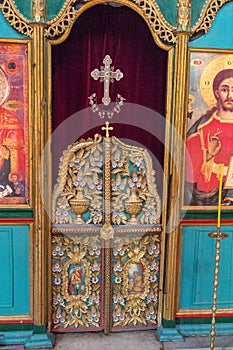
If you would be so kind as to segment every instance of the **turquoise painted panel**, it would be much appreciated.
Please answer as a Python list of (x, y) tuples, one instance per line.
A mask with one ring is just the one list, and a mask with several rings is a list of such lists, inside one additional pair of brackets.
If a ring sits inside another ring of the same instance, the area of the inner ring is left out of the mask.
[(23, 39), (28, 38), (25, 36), (20, 34), (12, 27), (11, 26), (8, 21), (7, 21), (3, 15), (1, 9), (0, 12), (0, 38), (18, 39)]
[(226, 4), (220, 9), (213, 22), (212, 25), (207, 33), (199, 38), (191, 42), (189, 46), (197, 48), (215, 48), (232, 49), (233, 47), (232, 31), (233, 13), (233, 2), (231, 2)]
[[(0, 308), (13, 308), (13, 290), (12, 286), (13, 276), (13, 258), (12, 249), (13, 233), (11, 228), (7, 229), (2, 228), (0, 231), (0, 266), (1, 270), (0, 277)], [(6, 263), (7, 260), (7, 265)]]
[(0, 301), (0, 315), (4, 316), (26, 314), (30, 314), (30, 247), (29, 226), (0, 226)]
[[(180, 309), (206, 309), (212, 306), (213, 287), (215, 263), (215, 246), (216, 240), (209, 238), (208, 233), (216, 230), (216, 226), (187, 226), (183, 227), (182, 240), (181, 280), (180, 287)], [(226, 226), (222, 227), (222, 231), (229, 234), (229, 237), (221, 241), (221, 247), (220, 251), (221, 257), (219, 265), (219, 271), (218, 282), (219, 280), (217, 306), (220, 308), (233, 308), (233, 280), (232, 276), (233, 270), (233, 227)]]

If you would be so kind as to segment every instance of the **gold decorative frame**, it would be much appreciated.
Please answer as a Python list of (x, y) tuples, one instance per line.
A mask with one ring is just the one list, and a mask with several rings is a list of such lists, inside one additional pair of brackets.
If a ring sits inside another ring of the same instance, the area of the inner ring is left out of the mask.
[(31, 206), (31, 195), (32, 189), (31, 185), (32, 181), (31, 176), (31, 165), (29, 162), (32, 149), (29, 140), (31, 133), (31, 114), (32, 109), (31, 104), (31, 71), (30, 67), (31, 55), (31, 43), (27, 40), (5, 39), (1, 39), (0, 43), (1, 49), (0, 59), (1, 87), (0, 104), (1, 102), (1, 155), (1, 178), (0, 182), (1, 188), (0, 203), (0, 207), (13, 207), (17, 206), (26, 207)]
[[(189, 72), (190, 78), (189, 95), (187, 103), (189, 103), (187, 114), (187, 130), (190, 134), (188, 140), (192, 142), (191, 138), (193, 137), (194, 139), (198, 136), (196, 131), (194, 132), (195, 125), (206, 112), (207, 110), (209, 115), (205, 117), (205, 121), (202, 125), (206, 125), (210, 128), (209, 123), (217, 112), (211, 112), (213, 108), (217, 106), (216, 98), (214, 95), (212, 86), (214, 78), (218, 72), (224, 69), (228, 69), (232, 67), (233, 59), (233, 50), (208, 49), (189, 49), (190, 74)], [(216, 200), (215, 204), (200, 205), (196, 204), (189, 204), (188, 200), (185, 201), (185, 196), (188, 189), (187, 185), (183, 185), (183, 203), (182, 205), (184, 210), (200, 210), (216, 209), (218, 201), (218, 184), (217, 182), (216, 192)], [(205, 160), (206, 145), (202, 144), (201, 148), (203, 153), (203, 163)], [(223, 176), (227, 175), (227, 167), (225, 164)], [(225, 210), (232, 208), (228, 205), (226, 205), (221, 208)], [(203, 144), (204, 141), (204, 136), (203, 131), (200, 140)], [(233, 122), (231, 118), (228, 122), (230, 127)], [(208, 166), (208, 171), (217, 172)], [(185, 169), (184, 171), (184, 183), (185, 181)], [(217, 166), (218, 164), (213, 163), (213, 166)], [(221, 141), (222, 145), (225, 143)], [(192, 156), (190, 153), (190, 159)], [(186, 152), (188, 154), (187, 149)]]
[[(85, 252), (80, 252), (80, 251), (77, 246), (76, 246), (73, 254), (72, 252), (68, 254), (68, 255), (70, 259), (64, 264), (64, 268), (62, 278), (64, 282), (62, 288), (62, 294), (69, 303), (72, 301), (75, 303), (81, 298), (86, 299), (89, 294), (89, 289), (90, 269), (90, 264), (85, 260), (81, 257), (85, 256)], [(84, 295), (80, 294), (74, 296), (72, 295), (68, 292), (69, 276), (69, 269), (70, 265), (83, 265), (84, 269), (85, 279), (84, 285), (85, 291)]]
[(34, 269), (35, 267), (33, 263), (33, 225), (32, 220), (25, 220), (21, 223), (11, 224), (10, 225), (8, 221), (5, 222), (1, 219), (0, 227), (3, 226), (28, 226), (29, 234), (29, 248), (30, 254), (28, 258), (29, 258), (29, 267), (30, 265), (29, 274), (30, 287), (29, 294), (30, 305), (29, 307), (30, 309), (29, 314), (23, 315), (4, 316), (0, 316), (0, 322), (2, 323), (6, 322), (6, 323), (10, 321), (11, 322), (21, 323), (23, 321), (21, 320), (32, 321), (33, 319), (34, 314), (33, 303), (33, 296), (34, 292), (35, 292), (33, 287), (34, 283)]
[[(181, 318), (205, 317), (209, 318), (212, 316), (212, 312), (211, 307), (208, 309), (189, 309), (183, 308), (182, 310), (179, 306), (180, 293), (180, 289), (176, 287), (176, 304), (174, 312), (174, 317)], [(219, 318), (222, 314), (225, 318), (227, 316), (231, 317), (233, 313), (233, 308), (218, 308), (217, 310), (218, 316)], [(182, 236), (182, 228), (186, 226), (189, 226), (202, 227), (214, 226), (214, 224), (206, 223), (192, 224), (194, 223), (182, 223), (180, 228), (181, 232), (181, 238)], [(177, 276), (177, 284), (179, 287), (180, 283), (181, 274), (181, 269), (179, 269)], [(233, 225), (229, 224), (224, 224), (223, 228), (222, 229), (224, 232), (224, 227), (231, 226)], [(210, 255), (210, 260), (214, 262), (214, 254), (212, 257)], [(180, 253), (179, 262), (179, 266), (181, 266), (181, 255)], [(214, 274), (214, 263), (213, 265), (213, 276)], [(212, 303), (212, 300), (209, 301)], [(180, 244), (180, 248), (181, 250), (181, 246)]]
[[(12, 0), (4, 0), (0, 6), (6, 19), (19, 32), (33, 39), (32, 42), (34, 62), (35, 110), (35, 134), (36, 156), (32, 163), (35, 168), (35, 180), (33, 204), (36, 215), (35, 220), (35, 264), (40, 272), (46, 267), (45, 257), (44, 242), (45, 238), (50, 242), (50, 235), (44, 235), (49, 231), (49, 226), (40, 197), (39, 180), (40, 152), (43, 152), (44, 143), (51, 133), (51, 100), (52, 90), (49, 80), (51, 76), (51, 45), (59, 43), (59, 39), (55, 36), (62, 33), (61, 38), (65, 40), (65, 32), (68, 36), (74, 22), (82, 12), (90, 7), (105, 2), (98, 0), (88, 1), (78, 9), (73, 9), (74, 0), (67, 0), (57, 17), (53, 21), (42, 23), (34, 23), (27, 20), (20, 14)], [(185, 130), (184, 123), (187, 113), (187, 105), (183, 102), (187, 101), (188, 51), (188, 40), (190, 35), (203, 29), (206, 33), (211, 25), (215, 14), (228, 1), (220, 0), (208, 1), (203, 9), (202, 14), (196, 25), (191, 28), (190, 33), (188, 26), (182, 31), (177, 31), (177, 27), (170, 26), (161, 14), (158, 5), (151, 1), (142, 2), (122, 0), (116, 2), (130, 7), (138, 13), (145, 21), (150, 29), (156, 44), (168, 51), (168, 58), (167, 117), (177, 130), (179, 135), (185, 139)], [(175, 254), (179, 245), (179, 234), (178, 223), (180, 219), (180, 206), (172, 213), (172, 209), (177, 197), (182, 198), (180, 194), (182, 187), (180, 176), (176, 170), (182, 167), (181, 161), (183, 154), (182, 150), (178, 149), (174, 158), (170, 163), (169, 146), (165, 149), (165, 178), (170, 180), (170, 205), (166, 205), (168, 192), (165, 188), (163, 195), (163, 229), (167, 228), (170, 234), (167, 238), (167, 254), (165, 284), (162, 277), (160, 281), (161, 288), (165, 285), (164, 306), (160, 305), (160, 316), (164, 310), (163, 317), (169, 320), (174, 319), (175, 306), (176, 302), (174, 280), (176, 274), (177, 258)], [(46, 285), (46, 277), (43, 273), (41, 278), (35, 277), (35, 318), (35, 324), (44, 324), (46, 317), (45, 301), (43, 291)], [(175, 148), (176, 137), (171, 138), (170, 131), (167, 128), (165, 144)], [(166, 227), (166, 216), (168, 206), (168, 216), (172, 214), (170, 222)], [(48, 184), (41, 189), (47, 193), (52, 185)], [(164, 256), (165, 248), (165, 240), (162, 240), (162, 256)], [(49, 38), (49, 25), (52, 29), (51, 38)], [(40, 13), (37, 0), (37, 16)], [(48, 178), (51, 178), (51, 168), (48, 173)], [(48, 91), (43, 87), (48, 83)], [(48, 106), (44, 98), (48, 96)], [(175, 77), (173, 89), (173, 72)], [(161, 265), (161, 277), (163, 269)], [(173, 68), (173, 57), (174, 59), (174, 71)], [(48, 119), (44, 117), (48, 114)]]
[[(149, 289), (149, 268), (148, 263), (143, 260), (140, 258), (137, 260), (133, 259), (128, 260), (126, 264), (124, 265), (123, 270), (124, 279), (123, 286), (123, 295), (127, 295), (127, 299), (132, 300), (139, 298), (143, 299), (148, 293)], [(142, 276), (144, 283), (143, 291), (134, 294), (130, 292), (130, 284), (129, 275), (130, 265), (134, 265), (132, 264), (138, 265), (136, 264), (141, 264), (143, 267), (144, 272), (143, 270)]]

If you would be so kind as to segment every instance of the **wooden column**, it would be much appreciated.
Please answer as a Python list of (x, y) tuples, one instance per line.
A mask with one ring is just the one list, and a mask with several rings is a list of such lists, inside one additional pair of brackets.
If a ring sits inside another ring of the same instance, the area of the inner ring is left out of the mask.
[(31, 137), (33, 158), (32, 161), (32, 186), (33, 192), (32, 199), (32, 203), (34, 211), (34, 231), (33, 233), (34, 259), (33, 263), (34, 269), (33, 275), (34, 279), (33, 283), (34, 289), (33, 303), (34, 323), (37, 327), (47, 323), (47, 317), (46, 313), (47, 307), (47, 302), (46, 298), (47, 292), (47, 282), (46, 277), (48, 272), (46, 263), (47, 259), (47, 255), (45, 249), (47, 241), (46, 226), (46, 217), (43, 203), (41, 197), (45, 190), (46, 172), (41, 164), (41, 158), (44, 150), (45, 140), (45, 79), (44, 68), (45, 60), (44, 27), (40, 24), (35, 24), (32, 45), (32, 75), (33, 91), (32, 96), (34, 104), (34, 114), (32, 117), (32, 133)]
[(188, 91), (187, 80), (189, 64), (188, 63), (188, 41), (189, 33), (185, 32), (177, 32), (177, 43), (175, 52), (174, 95), (173, 130), (172, 135), (170, 172), (169, 197), (169, 203), (168, 214), (169, 222), (167, 230), (166, 261), (166, 265), (165, 269), (166, 273), (165, 280), (164, 303), (164, 311), (163, 318), (169, 320), (174, 320), (175, 315), (178, 305), (178, 296), (179, 280), (177, 277), (179, 274), (180, 250), (179, 233), (179, 227), (182, 191), (182, 177), (181, 175), (184, 164), (184, 156), (185, 134), (187, 118), (187, 111)]

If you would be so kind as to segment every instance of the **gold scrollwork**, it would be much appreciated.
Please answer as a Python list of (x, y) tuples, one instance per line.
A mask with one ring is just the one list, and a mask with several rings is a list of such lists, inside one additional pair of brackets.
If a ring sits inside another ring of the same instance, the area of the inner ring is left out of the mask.
[(206, 4), (203, 8), (200, 17), (197, 22), (191, 29), (192, 34), (196, 33), (200, 31), (204, 31), (204, 33), (207, 33), (211, 26), (214, 20), (215, 16), (221, 7), (227, 3), (231, 1), (229, 0), (213, 0), (206, 2)]
[(101, 281), (100, 272), (101, 268), (100, 265), (101, 253), (99, 236), (75, 236), (71, 239), (64, 235), (53, 236), (52, 247), (52, 253), (53, 263), (52, 267), (53, 287), (53, 321), (54, 329), (86, 327), (100, 327), (101, 318), (100, 317), (100, 287)]
[(131, 224), (155, 224), (159, 223), (160, 217), (160, 200), (155, 183), (155, 174), (152, 165), (151, 158), (145, 149), (127, 145), (120, 141), (116, 137), (111, 138), (113, 144), (111, 152), (112, 153), (111, 172), (112, 204), (112, 221), (114, 225)]
[[(103, 152), (101, 142), (103, 138), (99, 135), (95, 135), (94, 139), (81, 140), (69, 146), (64, 152), (60, 160), (59, 173), (53, 194), (53, 224), (65, 224), (73, 222), (77, 224), (88, 223), (98, 224), (102, 222), (103, 216), (102, 202), (103, 194), (102, 174), (103, 172)], [(81, 216), (81, 215), (88, 211), (89, 209), (89, 215), (84, 221)], [(75, 215), (77, 217), (72, 217), (71, 210)]]
[[(151, 28), (153, 33), (165, 43), (174, 44), (176, 41), (175, 30), (176, 28), (172, 26), (166, 21), (161, 12), (158, 6), (154, 1), (150, 0), (131, 0), (129, 1), (123, 0), (119, 2), (125, 5), (135, 8), (135, 5), (138, 13), (144, 17), (148, 24)], [(75, 0), (68, 0), (64, 5), (61, 10), (57, 17), (51, 21), (47, 22), (48, 26), (45, 31), (45, 36), (50, 40), (58, 40), (59, 42), (65, 40), (69, 33), (73, 24), (78, 17), (80, 13), (79, 9), (74, 8), (74, 4)], [(92, 6), (98, 3), (98, 5), (101, 1), (96, 1), (84, 0), (83, 3), (88, 3), (88, 6)], [(103, 4), (106, 1), (102, 0)]]
[(20, 33), (29, 37), (33, 37), (33, 26), (30, 25), (30, 21), (25, 18), (18, 10), (13, 0), (3, 0), (0, 6), (1, 9), (4, 16), (13, 28), (17, 30)]
[(175, 36), (176, 27), (175, 27), (171, 25), (166, 21), (159, 8), (159, 7), (154, 1), (146, 0), (140, 1), (142, 0), (132, 0), (139, 8), (143, 13), (147, 20), (154, 34), (155, 32), (161, 40), (166, 43), (172, 44), (176, 43), (176, 34)]
[(113, 270), (113, 283), (112, 287), (113, 295), (113, 302), (112, 323), (113, 327), (134, 326), (147, 325), (152, 327), (157, 324), (158, 302), (158, 292), (160, 245), (159, 234), (141, 236), (139, 237), (132, 236), (128, 235), (114, 238), (114, 245), (112, 262)]

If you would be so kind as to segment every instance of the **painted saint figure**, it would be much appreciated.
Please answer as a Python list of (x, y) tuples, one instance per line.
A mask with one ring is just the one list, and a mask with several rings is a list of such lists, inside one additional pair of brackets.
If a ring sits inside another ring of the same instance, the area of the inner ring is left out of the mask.
[[(233, 69), (224, 69), (217, 74), (213, 81), (213, 91), (217, 105), (200, 118), (190, 129), (187, 134), (186, 147), (186, 161), (185, 178), (186, 182), (185, 193), (185, 205), (218, 205), (219, 180), (220, 174), (220, 165), (224, 163), (223, 182), (225, 181), (228, 170), (230, 159), (233, 153)], [(222, 196), (224, 205), (233, 205), (233, 191), (225, 189), (223, 184), (223, 194)]]
[(25, 186), (24, 181), (20, 180), (19, 175), (16, 173), (11, 173), (9, 176), (9, 181), (10, 179), (9, 186), (11, 187), (12, 191), (11, 196), (16, 197), (24, 197), (25, 193)]
[(82, 285), (82, 269), (78, 268), (74, 268), (71, 272), (68, 289), (69, 294), (76, 295), (80, 294), (80, 289)]
[(134, 270), (136, 271), (133, 271), (133, 277), (130, 282), (130, 293), (139, 293), (144, 292), (144, 286), (142, 278), (143, 277), (139, 275), (138, 271)]

